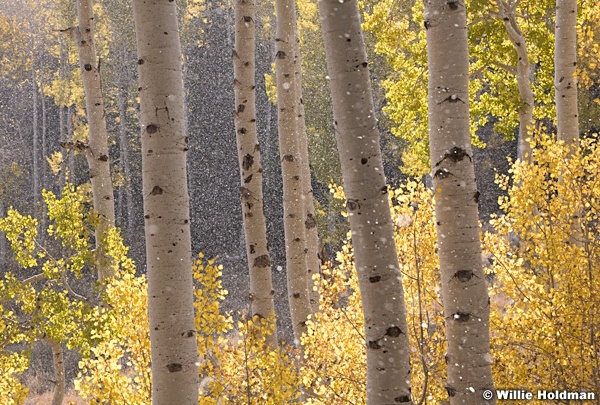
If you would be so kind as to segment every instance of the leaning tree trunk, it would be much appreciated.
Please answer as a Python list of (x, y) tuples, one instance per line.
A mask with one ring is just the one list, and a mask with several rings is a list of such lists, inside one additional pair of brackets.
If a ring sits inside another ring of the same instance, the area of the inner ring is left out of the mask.
[(436, 218), (447, 344), (447, 390), (451, 404), (484, 404), (495, 403), (494, 399), (484, 400), (483, 391), (493, 389), (490, 359), (489, 303), (486, 283), (482, 266), (478, 219), (478, 192), (475, 180), (469, 131), (468, 74), (468, 49), (465, 0), (426, 0), (425, 5), (425, 17), (428, 27), (427, 38), (429, 76), (429, 92), (428, 105), (430, 152), (434, 188), (436, 195)]
[(178, 27), (176, 3), (169, 0), (158, 0), (154, 1), (134, 0), (133, 5), (137, 41), (141, 123), (143, 192), (148, 280), (148, 299), (151, 347), (152, 387), (152, 403), (158, 405), (176, 404), (187, 405), (198, 405), (198, 353), (194, 320), (192, 267), (189, 204), (186, 169), (187, 138), (185, 132), (185, 119), (181, 48)]
[[(255, 92), (255, 5), (253, 0), (235, 0), (235, 48), (233, 52), (235, 103), (234, 113), (241, 180), (240, 194), (242, 207), (246, 249), (250, 279), (251, 316), (257, 315), (263, 318), (274, 317), (275, 313), (273, 288), (271, 270), (271, 262), (268, 248), (265, 217), (263, 207), (263, 180), (260, 147), (257, 136)], [(271, 346), (276, 347), (277, 343), (276, 329), (266, 340)]]
[(98, 277), (100, 281), (112, 275), (112, 269), (110, 259), (104, 254), (103, 241), (105, 233), (115, 224), (114, 199), (108, 150), (108, 136), (105, 118), (105, 113), (99, 68), (94, 41), (94, 20), (92, 0), (77, 0), (78, 26), (74, 28), (73, 33), (77, 45), (80, 67), (86, 102), (86, 113), (89, 131), (87, 148), (83, 151), (88, 163), (92, 190), (94, 210), (100, 215), (101, 221), (96, 230), (96, 248)]
[(556, 0), (555, 54), (555, 77), (554, 82), (556, 94), (557, 139), (563, 141), (568, 145), (574, 145), (579, 138), (578, 100), (576, 71), (577, 63), (577, 37), (576, 33), (577, 15), (577, 0)]
[(517, 69), (517, 82), (522, 105), (518, 112), (519, 116), (519, 129), (517, 150), (519, 159), (523, 161), (530, 161), (531, 157), (531, 148), (529, 141), (532, 135), (534, 100), (534, 95), (531, 82), (532, 72), (525, 37), (518, 24), (516, 18), (516, 11), (519, 1), (508, 3), (502, 0), (498, 0), (498, 13), (503, 22), (509, 38), (517, 53), (518, 58)]
[(319, 5), (334, 112), (334, 127), (341, 164), (346, 202), (352, 235), (355, 263), (358, 275), (364, 313), (367, 357), (367, 404), (412, 403), (410, 392), (410, 378), (409, 347), (404, 296), (393, 231), (393, 227), (388, 200), (388, 191), (383, 168), (379, 133), (376, 122), (367, 60), (357, 0), (321, 0)]
[(288, 296), (295, 340), (299, 343), (301, 335), (306, 331), (306, 320), (312, 312), (308, 288), (309, 284), (306, 262), (306, 241), (302, 197), (303, 182), (302, 181), (301, 162), (297, 137), (296, 121), (297, 117), (296, 92), (294, 73), (294, 28), (296, 15), (295, 8), (295, 0), (276, 0), (277, 29), (276, 34), (276, 75), (279, 145), (282, 169), (285, 243), (286, 249), (286, 266), (288, 285)]

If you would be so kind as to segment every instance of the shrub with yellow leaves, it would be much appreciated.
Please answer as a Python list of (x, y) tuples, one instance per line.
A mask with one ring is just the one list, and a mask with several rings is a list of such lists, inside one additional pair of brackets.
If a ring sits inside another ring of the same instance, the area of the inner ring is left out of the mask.
[(221, 284), (222, 265), (215, 265), (215, 260), (203, 261), (203, 254), (194, 266), (194, 278), (200, 283), (195, 293), (196, 320), (199, 350), (201, 360), (199, 370), (202, 380), (201, 387), (200, 405), (232, 404), (270, 404), (275, 405), (291, 403), (299, 396), (300, 383), (291, 348), (285, 346), (275, 349), (266, 344), (266, 338), (273, 333), (275, 326), (275, 319), (262, 319), (256, 316), (249, 320), (244, 313), (234, 330), (231, 315), (221, 313), (219, 304), (227, 294)]
[(583, 140), (580, 148), (570, 156), (568, 148), (542, 134), (534, 144), (532, 163), (517, 162), (511, 169), (512, 179), (507, 176), (498, 176), (498, 182), (508, 194), (499, 201), (504, 215), (495, 217), (491, 222), (496, 232), (484, 234), (484, 245), (492, 259), (491, 271), (495, 278), (492, 289), (492, 326), (493, 367), (497, 386), (532, 390), (547, 389), (600, 392), (600, 368), (598, 362), (600, 331), (600, 298), (597, 281), (600, 277), (600, 244), (598, 228), (600, 204), (600, 152), (596, 136)]

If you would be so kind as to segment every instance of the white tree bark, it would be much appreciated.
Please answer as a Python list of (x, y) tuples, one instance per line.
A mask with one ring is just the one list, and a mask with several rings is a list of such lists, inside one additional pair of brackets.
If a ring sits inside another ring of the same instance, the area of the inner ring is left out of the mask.
[(284, 222), (286, 253), (286, 266), (288, 285), (288, 297), (295, 339), (299, 342), (301, 336), (306, 330), (306, 322), (308, 315), (312, 312), (308, 288), (308, 275), (306, 261), (306, 240), (304, 220), (304, 205), (302, 201), (302, 194), (303, 186), (297, 127), (297, 107), (294, 59), (294, 30), (296, 14), (294, 0), (276, 0), (277, 29), (276, 34), (276, 71), (279, 147), (281, 158), (283, 185)]
[[(125, 88), (120, 88), (118, 91), (117, 101), (119, 113), (119, 142), (121, 166), (127, 183), (132, 181), (131, 167), (129, 155), (129, 147), (126, 124), (127, 122), (126, 112), (127, 104), (127, 92)], [(128, 235), (133, 230), (133, 195), (131, 186), (122, 187), (121, 192), (125, 194), (125, 217), (126, 215), (125, 224), (126, 222), (125, 230)]]
[(96, 231), (97, 263), (98, 277), (100, 281), (112, 275), (111, 261), (105, 256), (102, 241), (108, 229), (115, 226), (114, 198), (108, 150), (108, 133), (106, 128), (105, 113), (99, 70), (94, 41), (94, 20), (92, 0), (77, 0), (78, 26), (74, 28), (73, 33), (77, 46), (81, 73), (86, 101), (86, 114), (89, 132), (87, 148), (84, 152), (89, 166), (89, 175), (92, 187), (93, 202), (94, 210), (100, 215), (101, 221)]
[(66, 391), (66, 382), (64, 360), (64, 351), (61, 343), (53, 339), (47, 337), (43, 340), (51, 347), (52, 351), (53, 362), (55, 381), (55, 387), (51, 405), (62, 405)]
[(578, 100), (576, 71), (577, 65), (577, 0), (556, 0), (555, 50), (555, 78), (554, 82), (556, 94), (557, 132), (557, 139), (563, 141), (569, 145), (574, 145), (579, 138)]
[(194, 316), (190, 221), (186, 166), (187, 139), (185, 135), (185, 120), (182, 60), (175, 1), (167, 0), (133, 0), (133, 6), (137, 40), (142, 150), (142, 172), (148, 280), (148, 299), (151, 346), (152, 381), (152, 403), (156, 405), (198, 405), (198, 355)]
[(380, 138), (375, 116), (367, 59), (357, 1), (320, 0), (319, 6), (333, 105), (335, 134), (341, 163), (356, 268), (358, 275), (364, 313), (367, 361), (367, 405), (403, 403), (411, 405), (409, 347), (403, 289), (394, 238), (381, 152), (379, 144)]
[(39, 97), (38, 90), (37, 77), (35, 69), (35, 63), (32, 66), (32, 87), (33, 85), (32, 94), (33, 109), (32, 124), (32, 160), (33, 182), (33, 193), (34, 215), (36, 218), (40, 218), (41, 207), (40, 200), (41, 190), (40, 186), (39, 151), (39, 124), (38, 101)]
[(429, 90), (428, 107), (430, 151), (435, 198), (438, 241), (447, 343), (447, 390), (451, 404), (495, 404), (495, 399), (485, 400), (482, 393), (486, 390), (493, 390), (491, 368), (489, 322), (489, 301), (486, 282), (482, 266), (478, 218), (478, 203), (479, 193), (476, 186), (469, 131), (469, 99), (468, 93), (469, 67), (465, 0), (425, 0), (425, 18), (427, 22), (427, 42), (429, 77)]
[[(260, 148), (257, 136), (255, 90), (255, 5), (253, 0), (235, 0), (235, 48), (233, 54), (234, 74), (235, 108), (234, 113), (241, 183), (240, 191), (243, 216), (245, 240), (250, 279), (251, 314), (266, 318), (275, 316), (274, 297), (271, 269), (271, 262), (268, 248), (265, 217), (263, 207), (263, 179)], [(272, 347), (277, 347), (277, 330), (266, 339)]]
[(317, 312), (319, 309), (319, 293), (315, 286), (316, 286), (314, 277), (320, 274), (320, 270), (321, 262), (318, 255), (319, 249), (319, 242), (312, 187), (307, 134), (305, 120), (305, 111), (303, 102), (302, 79), (302, 61), (298, 28), (296, 21), (294, 21), (294, 62), (295, 70), (294, 74), (295, 78), (294, 83), (296, 87), (297, 113), (296, 126), (302, 185), (302, 195), (301, 197), (304, 207), (303, 217), (305, 229), (306, 245), (306, 255), (307, 277), (310, 301), (312, 312)]
[(531, 157), (531, 147), (528, 141), (532, 135), (534, 97), (531, 80), (532, 74), (525, 37), (518, 24), (516, 18), (516, 9), (521, 1), (515, 1), (497, 0), (498, 12), (499, 16), (503, 22), (509, 38), (515, 49), (518, 57), (517, 69), (517, 82), (520, 96), (523, 104), (519, 111), (519, 124), (518, 145), (517, 154), (519, 159), (529, 161)]

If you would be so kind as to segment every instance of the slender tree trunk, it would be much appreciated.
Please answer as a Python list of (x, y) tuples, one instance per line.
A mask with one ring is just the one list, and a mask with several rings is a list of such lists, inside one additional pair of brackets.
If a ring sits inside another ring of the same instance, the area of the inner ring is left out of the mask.
[(47, 148), (47, 112), (43, 87), (43, 82), (40, 85), (40, 96), (42, 112), (42, 126), (41, 159), (42, 164), (41, 171), (41, 189), (47, 188), (47, 168), (46, 157), (48, 157)]
[(531, 157), (531, 147), (528, 141), (532, 135), (534, 96), (531, 83), (532, 73), (531, 65), (529, 61), (526, 39), (517, 22), (516, 17), (516, 8), (520, 2), (516, 1), (508, 3), (503, 0), (497, 0), (499, 15), (503, 22), (509, 38), (515, 49), (518, 57), (517, 72), (517, 82), (520, 96), (522, 101), (522, 105), (518, 112), (519, 116), (519, 128), (517, 154), (519, 159), (529, 161)]
[(35, 70), (35, 63), (32, 67), (32, 84), (33, 88), (32, 92), (33, 104), (33, 111), (32, 124), (33, 128), (32, 135), (33, 136), (32, 143), (32, 159), (33, 181), (33, 193), (34, 215), (36, 218), (40, 218), (40, 196), (41, 192), (40, 185), (39, 154), (39, 110), (38, 112), (39, 97), (38, 93), (37, 76)]
[[(65, 179), (71, 182), (75, 182), (75, 161), (74, 152), (67, 152), (68, 154), (67, 158), (67, 162), (68, 176), (65, 172)], [(73, 141), (74, 132), (73, 123), (73, 114), (71, 106), (66, 106), (66, 116), (67, 124), (66, 122), (67, 130), (67, 138), (69, 141)]]
[[(250, 279), (251, 314), (266, 318), (275, 315), (273, 286), (272, 282), (271, 261), (268, 248), (265, 217), (263, 207), (263, 172), (260, 149), (257, 136), (255, 90), (255, 5), (253, 0), (235, 0), (235, 48), (233, 52), (235, 103), (234, 113), (241, 182), (240, 190), (244, 227), (245, 243)], [(277, 345), (277, 335), (275, 331), (268, 339), (268, 343), (274, 347)]]
[(430, 154), (434, 187), (436, 194), (436, 214), (438, 241), (447, 343), (447, 389), (451, 404), (494, 404), (496, 399), (483, 400), (483, 390), (493, 390), (490, 360), (489, 315), (489, 300), (482, 266), (478, 219), (478, 201), (479, 193), (476, 187), (469, 132), (468, 77), (468, 50), (465, 0), (426, 0), (425, 5), (425, 18), (428, 23), (427, 37), (429, 76), (429, 126)]
[(52, 405), (62, 405), (65, 396), (66, 388), (66, 383), (64, 361), (64, 351), (61, 343), (49, 338), (44, 338), (47, 344), (51, 347), (53, 360), (54, 374), (56, 380), (54, 393), (52, 401)]
[[(4, 268), (6, 260), (8, 256), (7, 247), (7, 240), (5, 235), (0, 235), (0, 268)], [(5, 209), (4, 204), (1, 199), (0, 202), (0, 217), (5, 218)]]
[[(47, 114), (44, 91), (43, 90), (43, 83), (40, 83), (40, 96), (42, 113), (41, 140), (41, 153), (40, 160), (41, 164), (40, 171), (40, 191), (48, 188), (47, 169), (48, 164), (46, 160), (48, 156), (47, 149)], [(42, 229), (46, 229), (47, 225), (47, 221), (46, 208), (45, 204), (41, 204), (40, 209), (40, 215), (38, 218)], [(38, 236), (40, 243), (44, 243), (46, 232), (40, 232)]]
[[(68, 107), (64, 106), (66, 99), (62, 93), (60, 98), (60, 102), (58, 103), (59, 111), (59, 138), (60, 142), (68, 142), (71, 140), (68, 128), (68, 121), (70, 117), (67, 111)], [(71, 155), (66, 148), (63, 152), (63, 160), (61, 166), (61, 170), (59, 184), (61, 191), (68, 179), (69, 173), (69, 168), (68, 164)], [(63, 45), (63, 41), (62, 37), (59, 37), (60, 55), (60, 71), (59, 69), (60, 78), (63, 79), (66, 77), (66, 62), (67, 56)], [(66, 89), (62, 90), (66, 92)]]
[(315, 312), (319, 310), (319, 295), (318, 291), (315, 287), (315, 281), (312, 276), (320, 274), (320, 260), (318, 254), (319, 242), (312, 187), (307, 134), (305, 120), (305, 111), (303, 102), (302, 79), (302, 61), (298, 28), (296, 21), (294, 21), (294, 59), (295, 70), (294, 74), (295, 78), (294, 83), (296, 87), (297, 113), (296, 127), (301, 170), (302, 188), (302, 200), (304, 208), (303, 217), (305, 229), (306, 243), (306, 263), (307, 267), (309, 295), (312, 311)]
[[(64, 107), (59, 106), (59, 138), (61, 142), (66, 142), (66, 135), (65, 114)], [(61, 190), (64, 186), (66, 181), (67, 161), (66, 150), (63, 154), (63, 159), (61, 163), (61, 170), (59, 176), (59, 186)]]
[(148, 297), (151, 349), (152, 379), (152, 403), (156, 405), (180, 404), (185, 405), (198, 405), (198, 354), (194, 318), (190, 221), (186, 166), (187, 138), (185, 134), (185, 119), (181, 48), (178, 28), (176, 3), (169, 0), (146, 1), (134, 0), (133, 4), (136, 32), (140, 89), (140, 103), (142, 151), (142, 170), (148, 281)]
[(556, 0), (555, 52), (555, 78), (554, 82), (556, 94), (557, 132), (557, 139), (563, 141), (569, 145), (574, 145), (579, 138), (578, 101), (576, 72), (577, 62), (577, 37), (576, 33), (577, 15), (577, 0)]
[[(132, 180), (129, 153), (129, 144), (127, 134), (127, 118), (126, 114), (127, 102), (127, 92), (124, 84), (121, 85), (124, 86), (119, 89), (117, 103), (118, 103), (119, 117), (119, 138), (120, 158), (124, 177), (129, 184)], [(132, 229), (133, 215), (133, 201), (132, 186), (121, 187), (125, 195), (126, 217), (126, 223), (125, 232), (129, 235)]]
[(288, 296), (295, 340), (299, 343), (302, 333), (306, 332), (306, 322), (308, 315), (312, 313), (308, 288), (309, 284), (306, 260), (306, 242), (302, 196), (303, 184), (296, 121), (297, 117), (297, 104), (294, 71), (294, 30), (296, 14), (295, 9), (295, 0), (276, 0), (277, 29), (276, 34), (276, 74), (277, 96), (279, 143), (282, 170), (284, 211), (284, 223), (286, 254), (286, 266), (288, 285)]
[(89, 168), (89, 175), (91, 180), (94, 210), (100, 215), (101, 221), (96, 231), (97, 265), (99, 281), (112, 275), (111, 261), (105, 256), (102, 241), (108, 229), (115, 226), (114, 198), (108, 151), (108, 135), (106, 127), (105, 114), (98, 62), (94, 42), (94, 21), (92, 0), (77, 0), (78, 26), (74, 28), (73, 32), (78, 51), (80, 67), (86, 102), (86, 113), (89, 131), (87, 149), (85, 153)]
[(352, 242), (364, 313), (367, 360), (367, 404), (412, 403), (410, 392), (410, 378), (409, 347), (404, 296), (388, 200), (388, 192), (383, 167), (379, 133), (375, 117), (368, 65), (357, 0), (321, 0), (319, 6), (332, 97), (334, 117), (334, 129), (341, 162), (346, 202), (352, 235)]

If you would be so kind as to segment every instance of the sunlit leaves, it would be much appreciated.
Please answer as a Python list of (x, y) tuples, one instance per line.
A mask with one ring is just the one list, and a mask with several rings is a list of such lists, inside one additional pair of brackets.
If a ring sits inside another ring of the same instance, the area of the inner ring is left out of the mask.
[(375, 51), (386, 56), (388, 63), (394, 72), (381, 83), (385, 90), (388, 103), (383, 109), (396, 125), (392, 129), (393, 134), (408, 141), (407, 149), (403, 152), (404, 170), (409, 174), (419, 175), (428, 171), (429, 166), (427, 157), (429, 153), (427, 122), (427, 61), (425, 31), (421, 29), (423, 22), (423, 7), (421, 2), (402, 2), (402, 4), (392, 0), (384, 0), (374, 5), (371, 13), (365, 14), (363, 29), (373, 33), (377, 39)]
[(530, 390), (542, 389), (550, 382), (558, 383), (562, 389), (595, 391), (599, 372), (595, 365), (599, 335), (596, 321), (599, 315), (596, 303), (599, 299), (596, 280), (600, 275), (600, 245), (598, 241), (600, 155), (595, 137), (583, 141), (583, 146), (568, 158), (569, 149), (544, 136), (539, 135), (531, 164), (520, 163), (513, 166), (511, 179), (505, 176), (500, 177), (498, 182), (508, 194), (499, 201), (504, 214), (491, 221), (497, 233), (486, 233), (484, 238), (490, 274), (493, 278), (492, 299), (492, 345), (494, 349), (493, 367), (497, 384), (525, 387)]
[(32, 267), (37, 265), (37, 261), (35, 255), (35, 241), (37, 234), (37, 220), (29, 216), (24, 216), (12, 208), (9, 209), (6, 217), (0, 219), (0, 231), (4, 232), (15, 254), (16, 261), (24, 268)]
[(22, 405), (25, 401), (28, 391), (28, 389), (19, 381), (18, 376), (29, 367), (29, 360), (27, 355), (23, 353), (12, 353), (7, 355), (0, 355), (0, 397), (1, 395), (3, 405)]

